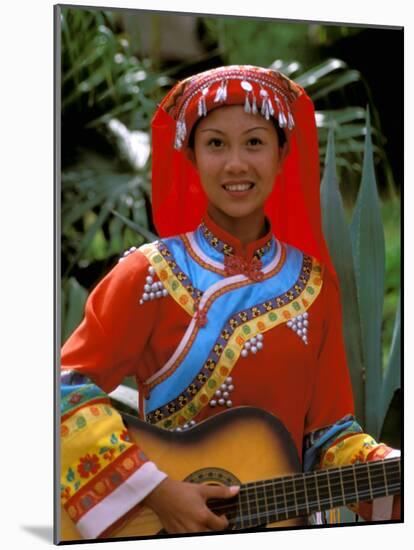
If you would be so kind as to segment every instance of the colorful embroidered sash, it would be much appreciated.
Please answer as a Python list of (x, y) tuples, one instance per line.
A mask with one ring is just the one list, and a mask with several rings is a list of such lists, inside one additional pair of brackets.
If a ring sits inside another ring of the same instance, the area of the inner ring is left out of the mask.
[[(200, 303), (205, 309), (207, 324), (200, 329), (193, 318), (184, 336), (172, 358), (153, 378), (150, 394), (145, 403), (146, 419), (150, 422), (169, 429), (183, 424), (195, 416), (209, 401), (235, 365), (239, 357), (245, 341), (278, 325), (307, 310), (319, 293), (322, 284), (320, 264), (296, 249), (285, 245), (285, 261), (275, 270), (277, 261), (268, 263), (266, 279), (256, 284), (243, 275), (224, 278), (205, 271), (186, 251), (181, 239), (173, 238), (150, 245), (145, 245), (141, 250), (148, 258), (171, 295), (192, 316), (198, 304), (195, 300), (196, 288), (206, 289)], [(208, 287), (205, 278), (214, 283)]]

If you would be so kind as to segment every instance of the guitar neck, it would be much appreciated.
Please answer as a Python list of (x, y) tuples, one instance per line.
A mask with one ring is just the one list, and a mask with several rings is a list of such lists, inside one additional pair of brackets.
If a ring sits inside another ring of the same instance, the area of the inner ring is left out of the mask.
[(361, 501), (368, 501), (377, 498), (400, 493), (400, 458), (396, 458), (338, 468), (326, 469), (312, 472), (253, 482), (241, 485), (240, 493), (231, 504), (216, 501), (211, 508), (218, 513), (226, 513), (231, 525), (238, 529), (257, 526), (301, 516)]

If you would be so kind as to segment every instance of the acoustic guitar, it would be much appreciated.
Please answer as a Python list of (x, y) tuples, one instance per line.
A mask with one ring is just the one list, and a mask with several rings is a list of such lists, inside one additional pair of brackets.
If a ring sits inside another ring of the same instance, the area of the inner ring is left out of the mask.
[[(396, 458), (349, 466), (302, 473), (299, 458), (291, 436), (282, 423), (274, 416), (260, 409), (249, 407), (236, 407), (207, 419), (192, 427), (178, 431), (167, 431), (148, 424), (126, 413), (122, 413), (130, 435), (145, 451), (147, 456), (172, 478), (189, 482), (225, 485), (240, 485), (240, 493), (229, 500), (209, 500), (208, 505), (217, 514), (225, 514), (229, 521), (229, 528), (233, 530), (256, 529), (263, 527), (286, 527), (298, 525), (306, 525), (309, 514), (357, 502), (400, 493), (400, 458)], [(141, 506), (115, 525), (105, 538), (152, 537), (163, 533), (163, 527), (155, 513), (145, 506)], [(61, 541), (80, 540), (80, 535), (62, 507), (61, 512)]]

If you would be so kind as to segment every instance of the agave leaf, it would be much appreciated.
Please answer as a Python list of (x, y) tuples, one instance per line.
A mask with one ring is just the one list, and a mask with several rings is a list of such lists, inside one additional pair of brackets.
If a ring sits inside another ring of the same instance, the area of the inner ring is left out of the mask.
[[(336, 142), (345, 140), (349, 140), (349, 138), (363, 138), (366, 133), (366, 129), (365, 124), (353, 124), (343, 124), (337, 127), (333, 126), (335, 129), (335, 136)], [(329, 131), (328, 127), (318, 129), (321, 137), (326, 136)], [(372, 136), (379, 133), (372, 127)]]
[(364, 408), (365, 392), (363, 374), (363, 354), (361, 336), (361, 331), (355, 275), (354, 271), (351, 240), (338, 183), (336, 172), (334, 133), (332, 128), (329, 133), (325, 169), (321, 186), (321, 200), (323, 227), (324, 234), (340, 283), (343, 323), (343, 328), (347, 359), (351, 377), (355, 402), (356, 413), (360, 422), (364, 423)]
[[(349, 138), (346, 144), (341, 143), (337, 144), (336, 149), (338, 153), (346, 153), (350, 152), (359, 153), (364, 153), (366, 145), (362, 142), (359, 142), (351, 138)], [(371, 145), (371, 150), (377, 154), (380, 154), (380, 148)], [(324, 147), (321, 147), (322, 151), (324, 151)]]
[(379, 423), (380, 429), (382, 429), (383, 423), (395, 391), (401, 386), (401, 324), (400, 301), (400, 297), (395, 318), (393, 334), (388, 364), (384, 374), (381, 395), (379, 413)]
[(385, 281), (385, 252), (384, 231), (381, 216), (380, 204), (375, 176), (369, 112), (367, 108), (367, 129), (362, 177), (358, 196), (351, 223), (352, 244), (356, 276), (366, 372), (366, 418), (365, 429), (376, 438), (379, 434), (379, 417), (377, 408), (382, 385), (381, 330)]
[(65, 313), (65, 317), (62, 321), (62, 327), (64, 327), (62, 338), (62, 342), (63, 344), (73, 331), (79, 324), (83, 317), (85, 304), (87, 296), (87, 290), (82, 287), (74, 277), (72, 277), (67, 280), (65, 292), (67, 305)]

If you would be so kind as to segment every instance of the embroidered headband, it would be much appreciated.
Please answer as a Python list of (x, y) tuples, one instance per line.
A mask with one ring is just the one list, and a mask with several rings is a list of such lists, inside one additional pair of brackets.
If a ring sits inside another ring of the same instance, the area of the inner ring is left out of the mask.
[(171, 91), (160, 105), (176, 122), (174, 146), (176, 150), (180, 150), (187, 143), (191, 130), (198, 120), (214, 109), (226, 105), (244, 105), (245, 113), (260, 114), (268, 121), (272, 116), (284, 131), (287, 138), (295, 126), (292, 104), (303, 91), (301, 87), (276, 70), (268, 69), (246, 65), (242, 66), (234, 65), (209, 70), (188, 78), (178, 83)]

